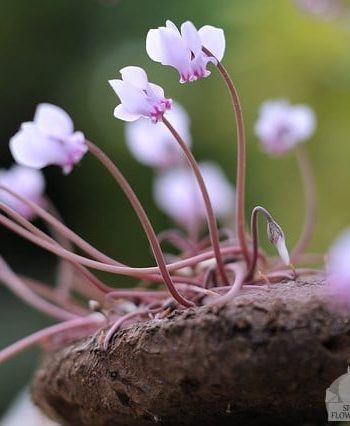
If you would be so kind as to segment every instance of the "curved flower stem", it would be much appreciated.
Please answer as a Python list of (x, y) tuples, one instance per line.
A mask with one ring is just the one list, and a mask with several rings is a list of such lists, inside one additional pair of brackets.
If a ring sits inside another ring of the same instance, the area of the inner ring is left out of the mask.
[[(217, 68), (224, 80), (230, 94), (232, 104), (235, 116), (237, 131), (237, 163), (236, 186), (236, 232), (242, 251), (243, 256), (248, 267), (249, 263), (249, 254), (245, 229), (245, 183), (246, 161), (245, 131), (244, 126), (244, 120), (238, 92), (228, 72), (221, 62), (217, 61)], [(215, 57), (209, 50), (204, 47), (201, 49), (209, 56)]]
[(30, 347), (40, 343), (57, 334), (62, 333), (66, 333), (74, 329), (85, 328), (91, 332), (92, 327), (100, 328), (105, 321), (105, 317), (101, 314), (94, 313), (88, 317), (77, 318), (51, 326), (32, 334), (20, 340), (0, 351), (0, 364), (4, 362), (8, 359), (29, 348)]
[(214, 299), (213, 301), (208, 304), (212, 305), (216, 305), (223, 304), (230, 302), (239, 292), (242, 288), (246, 273), (246, 268), (241, 265), (243, 264), (236, 263), (228, 265), (235, 274), (235, 278), (233, 284), (229, 289), (227, 293)]
[(18, 200), (25, 204), (33, 210), (37, 216), (38, 216), (57, 230), (61, 234), (66, 238), (70, 239), (70, 240), (88, 254), (98, 260), (104, 263), (125, 266), (121, 263), (116, 261), (98, 250), (75, 233), (40, 206), (30, 200), (23, 197), (6, 187), (0, 185), (0, 190), (4, 191), (14, 197)]
[[(118, 266), (96, 261), (68, 251), (56, 244), (53, 244), (37, 236), (18, 225), (0, 213), (0, 223), (15, 233), (48, 251), (67, 260), (79, 263), (89, 268), (105, 272), (135, 277), (141, 274), (155, 274), (159, 273), (159, 267), (141, 267), (137, 268), (124, 266)], [(167, 266), (169, 272), (177, 271), (189, 266), (194, 266), (197, 264), (206, 260), (212, 259), (214, 254), (212, 250), (210, 250), (186, 259), (174, 262), (168, 265)], [(241, 249), (237, 247), (223, 247), (221, 250), (222, 255), (241, 255)]]
[[(45, 283), (37, 279), (23, 275), (19, 275), (19, 277), (23, 283), (35, 293), (49, 301), (56, 303), (57, 297), (55, 292), (55, 288), (49, 286)], [(59, 300), (58, 305), (64, 306), (64, 309), (68, 310), (73, 313), (80, 317), (86, 316), (92, 312), (82, 305), (82, 301), (69, 300), (63, 303)], [(96, 295), (88, 298), (92, 299), (96, 298)]]
[(306, 214), (303, 229), (298, 241), (291, 253), (291, 262), (296, 263), (300, 255), (302, 255), (310, 240), (314, 229), (316, 212), (316, 195), (315, 184), (311, 166), (306, 150), (300, 146), (296, 149), (296, 153), (298, 164), (302, 177), (304, 189), (304, 194), (306, 209)]
[[(59, 299), (60, 297), (63, 301), (68, 299), (70, 295), (70, 291), (73, 284), (73, 279), (74, 275), (72, 265), (68, 262), (62, 259), (59, 259), (56, 282), (56, 289)], [(72, 244), (68, 237), (61, 233), (57, 231), (55, 227), (49, 224), (50, 232), (55, 240), (64, 248), (70, 251), (74, 251)], [(47, 211), (53, 215), (56, 219), (63, 223), (62, 217), (59, 212), (50, 199), (46, 198), (45, 203), (47, 207)]]
[(167, 119), (163, 115), (162, 120), (166, 127), (167, 127), (178, 143), (186, 156), (195, 176), (199, 186), (200, 191), (202, 195), (206, 210), (209, 233), (215, 256), (219, 273), (223, 281), (224, 285), (228, 285), (229, 281), (225, 271), (224, 263), (220, 251), (220, 247), (218, 231), (215, 216), (207, 189), (203, 178), (197, 163), (193, 155), (179, 134)]
[[(12, 218), (24, 228), (30, 232), (34, 235), (46, 241), (55, 245), (59, 248), (63, 247), (53, 239), (31, 223), (18, 213), (8, 206), (0, 202), (0, 210), (3, 210), (6, 214)], [(114, 289), (107, 286), (94, 275), (83, 266), (76, 262), (69, 259), (61, 258), (68, 262), (76, 269), (91, 283), (100, 291), (104, 294)]]
[(253, 209), (251, 217), (251, 232), (253, 244), (253, 251), (246, 280), (249, 281), (253, 279), (255, 272), (258, 256), (258, 245), (259, 239), (258, 232), (257, 219), (259, 213), (263, 213), (268, 220), (273, 220), (273, 219), (269, 212), (265, 208), (258, 206)]
[(21, 299), (31, 306), (49, 316), (59, 320), (68, 320), (79, 317), (77, 315), (59, 307), (47, 301), (38, 295), (33, 291), (27, 287), (23, 281), (12, 271), (8, 265), (0, 255), (0, 280), (5, 285), (14, 293)]
[(149, 219), (136, 195), (123, 175), (117, 167), (102, 150), (90, 141), (86, 141), (89, 150), (101, 163), (109, 172), (121, 188), (131, 204), (138, 217), (147, 237), (160, 272), (169, 291), (178, 303), (186, 307), (192, 307), (193, 303), (181, 296), (181, 295), (176, 289), (170, 275), (156, 234)]
[(121, 317), (115, 321), (115, 322), (109, 330), (106, 335), (103, 344), (103, 350), (107, 350), (108, 346), (112, 339), (115, 333), (119, 330), (123, 323), (133, 318), (140, 316), (147, 315), (152, 313), (156, 313), (163, 309), (163, 307), (155, 308), (155, 306), (159, 305), (159, 302), (154, 303), (148, 307), (138, 309)]

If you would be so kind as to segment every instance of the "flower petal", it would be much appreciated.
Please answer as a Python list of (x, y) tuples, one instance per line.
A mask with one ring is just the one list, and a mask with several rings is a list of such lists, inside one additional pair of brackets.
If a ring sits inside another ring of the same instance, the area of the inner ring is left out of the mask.
[(191, 72), (191, 52), (186, 45), (180, 34), (171, 28), (162, 27), (156, 30), (150, 30), (147, 36), (146, 43), (146, 49), (150, 58), (165, 65), (168, 65), (176, 68), (181, 76), (188, 76)]
[(202, 46), (207, 48), (215, 57), (220, 62), (223, 58), (225, 50), (225, 37), (223, 29), (218, 28), (208, 25), (206, 25), (199, 29), (198, 33), (201, 40)]
[(202, 54), (202, 45), (200, 37), (196, 28), (191, 21), (187, 21), (181, 25), (181, 33), (182, 37), (185, 42), (187, 47), (191, 50), (194, 55), (198, 55)]
[[(138, 161), (149, 166), (163, 168), (180, 164), (184, 159), (182, 152), (176, 141), (169, 131), (161, 121), (155, 124), (146, 119), (140, 119), (139, 121), (127, 124), (125, 128), (125, 133), (127, 145), (131, 152)], [(169, 121), (177, 130), (186, 143), (190, 145), (191, 141), (189, 129), (189, 119), (185, 110), (178, 104), (174, 102), (173, 108), (164, 114)]]
[(59, 141), (53, 140), (48, 138), (41, 133), (35, 124), (31, 123), (26, 123), (22, 125), (21, 130), (10, 139), (10, 150), (15, 160), (20, 164), (30, 167), (37, 168), (41, 168), (50, 164), (63, 165), (66, 159), (66, 154), (62, 145)]
[(141, 116), (140, 114), (136, 114), (128, 111), (126, 110), (123, 104), (119, 104), (114, 110), (114, 117), (115, 117), (124, 121), (130, 122), (138, 120)]
[[(118, 114), (121, 113), (129, 113), (129, 115), (140, 116), (145, 115), (145, 116), (149, 113), (151, 108), (149, 103), (147, 102), (145, 93), (141, 89), (136, 87), (125, 81), (116, 79), (117, 80), (110, 80), (109, 82), (113, 89), (120, 99), (123, 105), (123, 109), (116, 108)], [(126, 118), (121, 118), (124, 120)]]
[(43, 103), (38, 105), (34, 117), (34, 122), (38, 127), (43, 134), (47, 136), (53, 137), (58, 139), (63, 140), (67, 137), (73, 132), (74, 128), (72, 120), (68, 114), (64, 110), (57, 106), (47, 103)]
[[(43, 203), (42, 197), (45, 187), (45, 181), (43, 175), (40, 171), (20, 165), (14, 165), (8, 170), (0, 170), (0, 185), (1, 185), (15, 192), (19, 195), (33, 202), (41, 204)], [(0, 201), (12, 208), (26, 218), (32, 218), (33, 214), (32, 209), (11, 195), (3, 191), (0, 191)]]
[(146, 72), (140, 67), (132, 66), (123, 67), (120, 71), (123, 81), (129, 83), (129, 84), (142, 90), (146, 89), (148, 84), (148, 80)]

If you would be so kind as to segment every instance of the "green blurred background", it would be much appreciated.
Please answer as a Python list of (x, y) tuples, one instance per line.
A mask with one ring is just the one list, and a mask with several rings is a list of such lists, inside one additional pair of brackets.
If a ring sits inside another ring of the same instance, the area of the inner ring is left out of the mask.
[[(302, 13), (291, 0), (186, 0), (169, 1), (159, 0), (122, 0), (111, 2), (94, 0), (1, 0), (0, 11), (1, 167), (8, 167), (12, 162), (8, 149), (8, 140), (16, 131), (21, 122), (32, 119), (36, 104), (43, 102), (55, 103), (69, 111), (79, 129), (109, 153), (125, 173), (143, 202), (158, 231), (170, 224), (154, 205), (151, 192), (152, 171), (136, 163), (127, 150), (123, 140), (123, 123), (113, 118), (113, 110), (118, 100), (107, 83), (108, 79), (116, 77), (119, 69), (127, 65), (145, 66), (151, 80), (165, 86), (167, 96), (176, 99), (185, 106), (191, 116), (195, 155), (199, 158), (219, 161), (232, 182), (235, 174), (235, 137), (228, 95), (221, 80), (214, 71), (211, 78), (187, 85), (179, 85), (176, 71), (149, 61), (145, 51), (145, 36), (148, 29), (160, 26), (169, 18), (179, 24), (188, 18), (198, 27), (208, 23), (225, 29), (227, 49), (224, 61), (233, 76), (240, 93), (246, 120), (248, 161), (247, 170), (247, 208), (249, 212), (257, 203), (267, 206), (283, 227), (290, 246), (297, 240), (303, 219), (303, 195), (294, 155), (276, 159), (269, 158), (262, 153), (252, 130), (259, 106), (265, 99), (287, 97), (293, 102), (310, 104), (317, 114), (318, 126), (314, 137), (307, 144), (316, 175), (319, 208), (316, 234), (311, 245), (312, 250), (325, 251), (335, 236), (349, 224), (350, 195), (349, 138), (350, 87), (349, 22), (328, 21)], [(131, 264), (148, 265), (153, 262), (140, 226), (121, 193), (93, 158), (87, 158), (66, 178), (57, 167), (47, 169), (48, 192), (71, 227), (107, 253)], [(0, 287), (0, 348), (49, 323), (47, 319), (25, 306)], [(55, 258), (1, 229), (2, 254), (16, 270), (53, 281)], [(37, 362), (38, 351), (30, 351), (0, 366), (0, 411), (1, 413), (20, 387), (27, 383)]]

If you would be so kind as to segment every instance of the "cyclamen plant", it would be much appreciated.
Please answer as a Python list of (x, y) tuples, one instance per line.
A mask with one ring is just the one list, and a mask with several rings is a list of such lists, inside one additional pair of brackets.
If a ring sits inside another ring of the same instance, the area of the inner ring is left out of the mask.
[[(43, 345), (47, 348), (54, 348), (102, 329), (106, 330), (102, 347), (107, 350), (117, 331), (126, 324), (151, 318), (163, 319), (173, 308), (182, 309), (211, 304), (216, 305), (228, 302), (240, 292), (256, 288), (267, 289), (267, 283), (318, 272), (311, 269), (297, 267), (311, 258), (303, 253), (310, 239), (314, 218), (314, 186), (306, 151), (301, 149), (300, 142), (310, 137), (315, 127), (314, 115), (309, 108), (302, 106), (291, 107), (286, 101), (270, 102), (263, 105), (255, 129), (264, 149), (271, 154), (283, 154), (295, 147), (304, 182), (307, 210), (305, 225), (298, 243), (289, 256), (283, 230), (268, 211), (259, 205), (252, 212), (250, 235), (245, 227), (245, 137), (243, 115), (238, 94), (231, 78), (221, 61), (225, 50), (225, 38), (222, 30), (208, 25), (198, 31), (191, 22), (184, 22), (180, 31), (168, 20), (166, 26), (149, 30), (146, 40), (146, 50), (151, 59), (178, 70), (181, 84), (208, 77), (210, 64), (222, 77), (230, 95), (237, 128), (237, 167), (236, 190), (229, 184), (219, 167), (209, 162), (198, 164), (192, 153), (188, 117), (184, 109), (165, 95), (161, 87), (149, 81), (146, 73), (141, 67), (129, 66), (119, 71), (122, 78), (108, 81), (121, 101), (114, 111), (115, 118), (127, 121), (126, 134), (128, 146), (137, 159), (156, 169), (154, 192), (156, 203), (181, 228), (164, 231), (157, 235), (145, 210), (121, 171), (101, 149), (74, 128), (71, 117), (59, 107), (44, 103), (37, 107), (33, 122), (24, 123), (10, 142), (10, 149), (18, 165), (0, 174), (1, 206), (0, 223), (15, 233), (58, 256), (60, 264), (56, 287), (52, 288), (37, 280), (16, 274), (1, 257), (0, 264), (0, 280), (26, 303), (57, 320), (57, 324), (32, 334), (0, 351), (0, 363), (33, 345)], [(40, 170), (49, 165), (59, 165), (67, 175), (88, 153), (94, 156), (111, 175), (123, 191), (139, 219), (153, 253), (156, 265), (148, 267), (132, 267), (104, 254), (66, 226), (51, 201), (43, 195), (44, 183)], [(93, 275), (93, 270), (132, 277), (140, 283), (133, 288), (112, 288)], [(268, 239), (276, 248), (282, 261), (270, 257), (259, 247), (257, 221), (259, 212), (266, 218)], [(164, 254), (160, 244), (167, 239), (177, 251), (177, 256)], [(229, 218), (228, 224), (235, 219), (234, 228), (218, 228), (217, 219)], [(36, 216), (49, 226), (47, 233), (29, 221)], [(200, 236), (206, 222), (209, 236)], [(84, 254), (76, 254), (76, 247)]]

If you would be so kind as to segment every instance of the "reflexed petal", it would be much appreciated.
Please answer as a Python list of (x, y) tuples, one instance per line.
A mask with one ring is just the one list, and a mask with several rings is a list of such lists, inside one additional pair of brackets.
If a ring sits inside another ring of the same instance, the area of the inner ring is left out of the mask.
[[(160, 174), (157, 178), (154, 188), (154, 195), (157, 205), (175, 221), (186, 228), (197, 227), (202, 225), (206, 215), (203, 201), (196, 181), (191, 170), (184, 168), (176, 168)], [(229, 214), (233, 215), (234, 193), (233, 189), (227, 181), (220, 169), (214, 163), (206, 162), (199, 165), (215, 213), (218, 217), (225, 218)]]
[[(179, 146), (169, 131), (161, 121), (155, 124), (146, 119), (140, 119), (139, 121), (132, 123), (126, 125), (125, 129), (126, 141), (129, 149), (136, 159), (142, 163), (154, 167), (159, 167), (161, 168), (176, 165), (183, 161), (183, 155)], [(189, 119), (184, 109), (179, 105), (174, 102), (173, 108), (164, 114), (169, 121), (177, 130), (186, 143), (190, 145), (191, 140), (189, 130)]]
[(155, 180), (154, 189), (154, 197), (158, 207), (162, 210), (171, 218), (176, 222), (188, 229), (197, 228), (198, 224), (202, 222), (203, 218), (200, 211), (199, 205), (201, 201), (199, 193), (191, 171), (184, 168), (173, 169), (159, 174)]
[[(126, 112), (132, 115), (146, 115), (150, 110), (150, 106), (146, 99), (145, 93), (139, 88), (135, 87), (128, 83), (121, 80), (115, 79), (117, 80), (110, 80), (109, 82), (113, 89), (120, 99), (123, 105), (122, 112), (118, 107), (117, 113), (122, 113)], [(116, 111), (114, 112), (116, 115)]]
[(126, 82), (135, 87), (144, 90), (147, 88), (148, 82), (147, 74), (146, 73), (142, 68), (134, 66), (128, 66), (121, 69), (120, 73), (124, 82)]
[(73, 132), (74, 128), (72, 120), (68, 114), (62, 109), (55, 105), (50, 104), (46, 103), (38, 104), (34, 117), (34, 122), (42, 133), (47, 136), (55, 137), (55, 138), (63, 140), (67, 137)]
[(165, 65), (172, 66), (177, 69), (181, 76), (190, 73), (191, 53), (187, 47), (180, 34), (169, 28), (162, 27), (157, 30), (150, 30), (146, 40), (146, 49), (150, 58)]
[(224, 31), (221, 29), (208, 25), (201, 28), (198, 32), (199, 36), (201, 40), (202, 46), (206, 47), (220, 62), (224, 56), (225, 48), (225, 43), (226, 45)]
[(186, 44), (187, 48), (191, 50), (194, 54), (195, 55), (201, 54), (202, 52), (202, 44), (197, 30), (191, 21), (187, 21), (181, 25), (181, 33), (182, 37)]
[(153, 60), (161, 63), (163, 59), (163, 55), (162, 46), (160, 39), (160, 34), (158, 29), (152, 29), (148, 31), (146, 38), (146, 51), (149, 57)]
[(215, 164), (211, 162), (202, 162), (200, 165), (200, 169), (207, 187), (210, 199), (215, 213), (218, 217), (223, 218), (227, 217), (229, 215), (233, 215), (234, 207), (234, 199), (235, 197), (233, 187), (228, 181), (221, 169)]
[[(8, 170), (0, 170), (0, 185), (4, 186), (25, 198), (36, 203), (42, 204), (42, 197), (45, 187), (45, 181), (41, 172), (37, 170), (23, 166), (15, 165)], [(0, 191), (0, 201), (3, 202), (26, 218), (30, 218), (33, 216), (33, 212), (28, 206), (9, 194), (3, 191)]]
[(173, 30), (174, 31), (180, 35), (180, 32), (177, 27), (171, 20), (167, 20), (166, 23), (166, 27)]
[(141, 117), (141, 114), (132, 113), (126, 110), (123, 104), (119, 104), (114, 110), (114, 117), (115, 117), (124, 121), (131, 122), (137, 120)]
[(294, 106), (283, 100), (267, 101), (261, 106), (259, 117), (255, 125), (255, 133), (260, 138), (263, 148), (269, 153), (273, 155), (278, 155), (283, 154), (311, 136), (315, 128), (315, 117), (313, 112), (309, 107), (301, 105)]
[(10, 143), (10, 150), (15, 160), (20, 164), (30, 167), (37, 168), (41, 168), (51, 164), (56, 164), (60, 165), (64, 163), (66, 157), (62, 144), (58, 141), (49, 139), (43, 135), (33, 123), (26, 123), (18, 133), (11, 138)]
[(328, 255), (328, 271), (327, 284), (332, 293), (333, 299), (336, 305), (342, 308), (350, 309), (350, 229), (346, 229), (341, 236), (336, 239), (331, 248)]
[(306, 139), (310, 137), (313, 133), (315, 129), (316, 125), (316, 120), (314, 112), (307, 106), (299, 105), (295, 105), (291, 114), (291, 120), (295, 129), (297, 136), (301, 139)]

